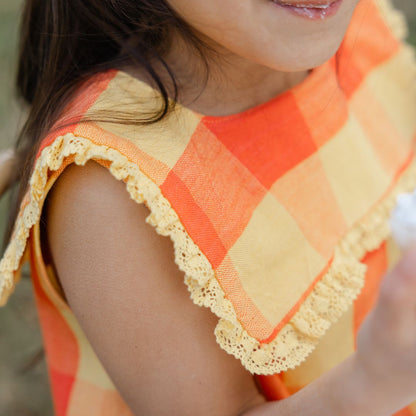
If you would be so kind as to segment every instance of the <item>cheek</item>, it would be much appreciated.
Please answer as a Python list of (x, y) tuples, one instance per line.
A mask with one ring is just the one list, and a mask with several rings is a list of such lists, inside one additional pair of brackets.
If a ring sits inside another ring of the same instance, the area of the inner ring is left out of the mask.
[(247, 29), (250, 24), (250, 19), (256, 12), (256, 7), (253, 6), (258, 3), (262, 3), (269, 0), (173, 0), (169, 0), (168, 3), (179, 15), (186, 22), (203, 36), (214, 41), (220, 45), (229, 43), (229, 39), (236, 39), (243, 34), (247, 36)]
[(186, 21), (190, 24), (199, 26), (212, 23), (215, 24), (225, 19), (234, 20), (241, 14), (244, 4), (248, 4), (249, 0), (242, 0), (241, 2), (237, 2), (234, 0), (168, 0), (167, 3)]
[(305, 70), (318, 66), (330, 58), (336, 51), (344, 35), (358, 0), (343, 0), (343, 4), (337, 15), (325, 21), (313, 21), (303, 18), (291, 16), (285, 11), (272, 4), (270, 0), (174, 0), (170, 3), (185, 21), (186, 21), (214, 46), (227, 51), (239, 57), (276, 70), (289, 72)]

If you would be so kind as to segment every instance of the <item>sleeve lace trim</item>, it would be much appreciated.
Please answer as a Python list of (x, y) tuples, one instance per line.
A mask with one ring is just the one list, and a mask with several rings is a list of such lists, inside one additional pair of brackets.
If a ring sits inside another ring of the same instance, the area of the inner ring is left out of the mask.
[[(185, 281), (195, 304), (209, 308), (220, 318), (215, 332), (218, 343), (224, 350), (240, 359), (245, 368), (252, 373), (266, 375), (278, 373), (297, 366), (307, 358), (327, 330), (347, 309), (358, 295), (364, 283), (365, 267), (360, 261), (366, 252), (376, 249), (390, 234), (388, 220), (398, 194), (412, 190), (416, 185), (416, 164), (412, 163), (402, 175), (386, 198), (348, 232), (335, 249), (330, 267), (305, 300), (295, 315), (270, 342), (262, 343), (249, 335), (238, 320), (232, 304), (225, 295), (209, 262), (187, 233), (177, 215), (159, 189), (137, 166), (116, 150), (95, 144), (88, 139), (69, 134), (58, 138), (49, 146), (45, 148), (36, 163), (28, 192), (22, 203), (20, 213), (16, 221), (14, 232), (0, 265), (0, 305), (5, 305), (18, 280), (19, 271), (31, 228), (40, 220), (43, 203), (46, 197), (49, 173), (62, 168), (68, 157), (74, 158), (75, 163), (81, 165), (92, 159), (104, 162), (113, 176), (119, 180), (123, 180), (132, 199), (139, 203), (145, 203), (151, 212), (146, 221), (153, 226), (159, 234), (170, 237), (174, 243), (175, 261), (180, 269), (185, 273)], [(377, 0), (376, 3), (389, 26), (396, 36), (403, 40), (407, 33), (403, 14), (393, 9), (390, 0)], [(416, 74), (414, 51), (410, 46), (404, 45), (403, 50), (411, 70)]]
[(49, 146), (44, 149), (36, 164), (30, 183), (30, 187), (15, 225), (13, 236), (0, 265), (0, 304), (5, 304), (17, 281), (16, 274), (23, 256), (30, 230), (40, 219), (43, 202), (46, 197), (49, 172), (60, 170), (69, 156), (80, 166), (92, 159), (103, 162), (116, 179), (124, 181), (131, 198), (138, 203), (145, 203), (151, 211), (146, 220), (159, 234), (170, 237), (174, 243), (175, 261), (185, 275), (185, 281), (195, 304), (209, 308), (220, 318), (215, 332), (218, 343), (224, 350), (240, 359), (245, 368), (253, 373), (266, 375), (280, 372), (299, 365), (312, 351), (331, 324), (337, 320), (359, 294), (364, 282), (365, 266), (359, 261), (367, 251), (375, 250), (389, 234), (388, 219), (398, 193), (410, 190), (416, 186), (416, 165), (412, 164), (402, 176), (388, 197), (348, 233), (336, 248), (331, 266), (291, 320), (270, 342), (262, 344), (248, 334), (236, 317), (233, 306), (224, 293), (209, 262), (187, 233), (177, 215), (159, 189), (138, 167), (115, 149), (95, 144), (88, 139), (69, 134), (58, 138)]

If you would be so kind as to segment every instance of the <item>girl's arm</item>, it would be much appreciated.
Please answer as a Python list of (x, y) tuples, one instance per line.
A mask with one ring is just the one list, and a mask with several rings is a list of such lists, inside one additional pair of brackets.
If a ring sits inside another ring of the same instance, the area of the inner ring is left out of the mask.
[(135, 415), (262, 416), (270, 415), (335, 416), (389, 416), (416, 398), (416, 273), (403, 272), (416, 265), (416, 253), (407, 256), (407, 267), (387, 277), (378, 306), (364, 324), (358, 339), (359, 351), (335, 368), (293, 396), (279, 402), (267, 403), (258, 391), (252, 377), (237, 360), (219, 348), (213, 334), (217, 319), (207, 309), (194, 306), (183, 282), (183, 274), (174, 263), (173, 246), (168, 238), (160, 236), (145, 221), (148, 210), (130, 199), (123, 183), (115, 180), (105, 169), (90, 161), (85, 167), (69, 166), (51, 191), (47, 215), (48, 239), (57, 271), (69, 303), (98, 356), (121, 394)]

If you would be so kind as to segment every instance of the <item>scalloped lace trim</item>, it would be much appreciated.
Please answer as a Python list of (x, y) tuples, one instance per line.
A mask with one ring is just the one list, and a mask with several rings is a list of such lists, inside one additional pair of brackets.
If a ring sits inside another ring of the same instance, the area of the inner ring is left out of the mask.
[[(140, 171), (139, 167), (115, 150), (104, 146), (96, 145), (87, 139), (68, 134), (55, 140), (53, 144), (44, 149), (36, 164), (30, 183), (30, 188), (15, 225), (14, 233), (0, 265), (0, 306), (6, 303), (18, 280), (17, 274), (32, 226), (39, 221), (45, 196), (49, 170), (58, 170), (67, 156), (75, 155), (75, 164), (82, 165), (91, 159), (110, 161), (109, 170), (116, 179), (123, 180), (130, 195), (138, 203), (146, 203), (151, 212), (146, 221), (155, 227), (159, 234), (170, 237), (174, 244), (176, 263), (185, 274), (185, 280), (194, 302), (198, 305), (208, 307), (220, 318), (215, 331), (217, 341), (224, 350), (240, 359), (245, 368), (255, 374), (274, 374), (298, 366), (310, 354), (326, 331), (347, 309), (358, 295), (364, 283), (365, 267), (360, 261), (367, 251), (375, 250), (389, 235), (388, 219), (398, 194), (412, 190), (416, 185), (416, 165), (412, 164), (405, 172), (387, 198), (370, 212), (368, 216), (355, 225), (335, 249), (333, 260), (328, 271), (315, 287), (298, 311), (271, 342), (261, 344), (245, 331), (238, 320), (231, 302), (227, 299), (215, 276), (214, 271), (206, 258), (187, 233), (169, 202), (163, 197), (158, 186)], [(377, 5), (394, 33), (402, 39), (407, 33), (403, 15), (392, 8), (390, 0), (376, 0)], [(413, 49), (405, 46), (410, 66), (416, 71)]]
[(294, 367), (302, 362), (313, 350), (322, 336), (332, 323), (337, 320), (359, 294), (364, 282), (365, 266), (359, 262), (366, 252), (375, 249), (389, 234), (387, 218), (394, 205), (397, 193), (411, 190), (416, 184), (416, 165), (411, 166), (385, 201), (375, 208), (371, 214), (351, 230), (335, 250), (334, 259), (328, 271), (291, 320), (270, 343), (261, 344), (243, 329), (230, 302), (222, 291), (209, 262), (186, 232), (176, 213), (161, 193), (159, 188), (134, 164), (116, 150), (96, 144), (87, 139), (68, 134), (56, 139), (53, 144), (44, 149), (35, 166), (26, 203), (17, 220), (13, 237), (0, 264), (0, 304), (5, 304), (16, 283), (14, 275), (19, 266), (31, 227), (39, 221), (46, 192), (48, 172), (58, 170), (68, 156), (75, 155), (75, 164), (82, 165), (91, 159), (110, 161), (110, 173), (118, 180), (123, 180), (130, 195), (137, 203), (146, 203), (151, 212), (146, 220), (159, 234), (170, 237), (174, 243), (175, 261), (185, 275), (185, 280), (193, 300), (197, 305), (209, 307), (220, 319), (215, 331), (217, 341), (224, 350), (240, 359), (247, 370), (257, 374), (274, 374)]

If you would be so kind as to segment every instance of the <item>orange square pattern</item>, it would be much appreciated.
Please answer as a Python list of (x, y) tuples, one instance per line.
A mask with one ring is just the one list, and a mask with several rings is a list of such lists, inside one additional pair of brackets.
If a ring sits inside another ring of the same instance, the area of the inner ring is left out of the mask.
[(372, 92), (369, 88), (363, 87), (356, 93), (351, 101), (351, 110), (357, 119), (379, 158), (381, 163), (386, 171), (392, 173), (397, 171), (407, 158), (408, 154), (403, 147), (396, 145), (400, 140), (400, 135), (396, 128), (374, 96)]
[(244, 118), (244, 113), (239, 117), (231, 117), (216, 121), (208, 118), (201, 120), (229, 150), (263, 185), (266, 189), (270, 189), (272, 184), (287, 171), (316, 151), (316, 146), (311, 136), (302, 114), (292, 93), (289, 92), (278, 97), (267, 105), (273, 105), (272, 117), (269, 111), (262, 111), (263, 106), (248, 112)]
[(272, 186), (271, 191), (293, 217), (309, 242), (322, 256), (328, 259), (332, 255), (334, 246), (347, 230), (347, 225), (334, 195), (318, 154), (314, 154), (308, 158), (301, 164), (288, 172)]
[[(354, 18), (349, 26), (347, 35), (340, 48), (337, 54), (338, 64), (338, 72), (339, 84), (349, 99), (364, 80), (366, 75), (375, 67), (386, 61), (399, 50), (400, 44), (393, 36), (389, 28), (383, 20), (374, 2), (367, 0), (362, 0), (360, 6), (356, 8)], [(357, 50), (367, 51), (364, 53), (356, 53)], [(377, 32), (377, 41), (373, 38)]]
[[(165, 196), (172, 196), (177, 212), (187, 212), (187, 203), (190, 198), (203, 210), (207, 217), (209, 222), (208, 226), (213, 228), (222, 246), (229, 250), (246, 226), (255, 208), (265, 195), (267, 191), (238, 159), (201, 123), (196, 130), (183, 154), (174, 167), (169, 177), (161, 188)], [(196, 221), (198, 229), (191, 233), (197, 245), (205, 245), (204, 239), (207, 233), (201, 232), (202, 223)], [(180, 198), (171, 194), (171, 184), (177, 180), (176, 188), (190, 195), (186, 197), (182, 194)], [(186, 215), (182, 217), (185, 227), (193, 231), (193, 226), (188, 227), (188, 220), (193, 217)], [(222, 261), (221, 255), (215, 262)], [(178, 184), (179, 177), (183, 185)]]
[[(189, 189), (179, 176), (172, 170), (160, 188), (163, 194), (172, 204), (179, 218), (185, 226), (190, 237), (198, 236), (199, 247), (204, 254), (210, 261), (215, 269), (223, 260), (227, 252), (226, 248), (220, 239), (213, 225), (203, 209), (195, 199)], [(192, 215), (188, 215), (191, 211)]]
[[(338, 65), (338, 59), (335, 55), (333, 58), (321, 67), (319, 71), (313, 71), (309, 76), (308, 82), (301, 84), (293, 89), (293, 94), (299, 109), (314, 141), (318, 148), (325, 144), (329, 140), (338, 132), (340, 128), (348, 119), (348, 102), (344, 93), (340, 87), (337, 77)], [(317, 89), (320, 93), (316, 94)]]
[(76, 372), (70, 375), (62, 373), (49, 367), (49, 374), (51, 385), (52, 392), (54, 399), (54, 405), (56, 416), (66, 416), (67, 412), (70, 402), (70, 397), (74, 384), (76, 381)]
[[(194, 113), (186, 124), (185, 133), (169, 146), (183, 149), (178, 155), (157, 159), (158, 147), (166, 144), (155, 135), (152, 155), (140, 148), (140, 142), (120, 137), (92, 123), (81, 124), (52, 132), (41, 145), (41, 149), (51, 144), (58, 135), (75, 131), (95, 143), (114, 148), (139, 166), (160, 189), (183, 223), (187, 232), (205, 255), (213, 267), (225, 295), (231, 302), (242, 326), (260, 342), (271, 342), (298, 309), (330, 263), (333, 248), (348, 228), (372, 208), (394, 183), (411, 153), (409, 142), (399, 144), (404, 150), (394, 151), (394, 144), (402, 135), (397, 123), (390, 123), (383, 115), (390, 110), (374, 91), (367, 90), (371, 74), (382, 74), (398, 53), (400, 45), (391, 35), (372, 1), (362, 0), (337, 57), (311, 73), (307, 81), (263, 105), (235, 116), (198, 118)], [(105, 414), (104, 407), (117, 406), (117, 398), (97, 386), (88, 386), (79, 371), (80, 353), (73, 330), (39, 283), (39, 276), (33, 273), (40, 319), (44, 336), (58, 416), (68, 416), (68, 409), (76, 409), (76, 399), (91, 396), (94, 407), (90, 414)], [(117, 74), (116, 70), (97, 77), (67, 109), (67, 120), (94, 110), (94, 104)], [(385, 257), (381, 251), (364, 259), (369, 267), (367, 287), (355, 304), (356, 311), (351, 331), (356, 330), (361, 322), (371, 297), (385, 266)], [(375, 125), (370, 119), (370, 106), (377, 115), (381, 125)], [(290, 299), (279, 299), (279, 294), (285, 292)], [(359, 181), (360, 192), (353, 194), (354, 188)], [(394, 64), (389, 70), (388, 77), (394, 76)], [(358, 95), (365, 104), (353, 102)], [(39, 263), (43, 259), (32, 257), (32, 263)], [(278, 247), (280, 257), (274, 255), (274, 247)], [(270, 286), (262, 274), (273, 280)], [(262, 296), (269, 297), (270, 302), (263, 302)], [(292, 283), (294, 288), (284, 291)]]

